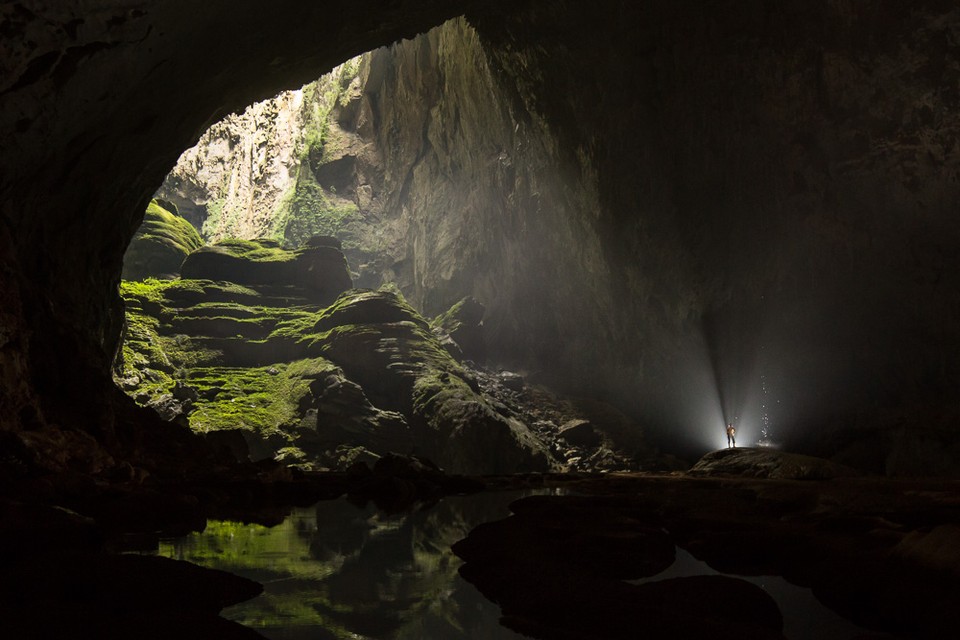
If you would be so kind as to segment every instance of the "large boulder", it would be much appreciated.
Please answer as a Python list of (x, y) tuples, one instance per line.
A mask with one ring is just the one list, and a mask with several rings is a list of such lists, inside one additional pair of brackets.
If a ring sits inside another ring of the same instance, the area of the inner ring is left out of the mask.
[(188, 255), (202, 246), (203, 242), (197, 231), (190, 222), (178, 215), (177, 207), (165, 201), (152, 200), (147, 208), (143, 222), (128, 247), (124, 259), (122, 277), (128, 280), (140, 280), (150, 277), (173, 277), (177, 275), (183, 262)]
[(378, 406), (403, 413), (414, 428), (419, 450), (449, 471), (460, 473), (507, 473), (525, 471), (548, 470), (549, 464), (546, 449), (523, 423), (502, 414), (482, 395), (468, 384), (466, 370), (445, 351), (425, 320), (408, 305), (397, 290), (383, 289), (376, 291), (348, 291), (319, 317), (313, 328), (318, 334), (303, 337), (310, 343), (308, 354), (327, 358), (341, 366), (348, 376), (359, 384)]
[(283, 250), (276, 241), (262, 239), (258, 240), (225, 240), (212, 246), (202, 248), (190, 254), (184, 262), (182, 268), (182, 278), (231, 282), (242, 285), (295, 286), (302, 288), (313, 300), (330, 302), (352, 285), (346, 261), (341, 251), (327, 243), (309, 244), (295, 251)]

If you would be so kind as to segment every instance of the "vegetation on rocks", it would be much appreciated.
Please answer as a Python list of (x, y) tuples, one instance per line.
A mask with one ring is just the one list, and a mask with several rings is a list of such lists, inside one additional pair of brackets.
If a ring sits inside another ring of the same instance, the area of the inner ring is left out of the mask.
[(203, 245), (200, 235), (190, 222), (179, 216), (176, 207), (170, 203), (152, 200), (146, 210), (143, 223), (134, 236), (125, 255), (123, 277), (129, 280), (138, 280), (153, 276), (163, 276), (172, 277), (178, 274), (181, 265), (186, 256)]
[(115, 366), (116, 382), (141, 404), (156, 409), (165, 419), (178, 420), (200, 433), (229, 432), (220, 441), (244, 440), (244, 448), (229, 447), (236, 456), (270, 457), (304, 469), (340, 468), (395, 452), (425, 456), (450, 471), (466, 473), (504, 473), (549, 469), (559, 460), (611, 459), (603, 464), (616, 468), (622, 458), (587, 449), (559, 448), (554, 434), (562, 420), (547, 429), (503, 401), (525, 385), (519, 375), (484, 377), (471, 362), (483, 360), (482, 305), (468, 297), (429, 323), (408, 303), (398, 288), (352, 289), (339, 239), (314, 235), (293, 251), (274, 240), (227, 239), (192, 252), (183, 263), (180, 280), (124, 281), (120, 289), (127, 307), (126, 335)]
[[(118, 383), (142, 404), (152, 406), (168, 418), (183, 417), (196, 432), (239, 431), (254, 457), (271, 456), (304, 468), (337, 466), (395, 451), (425, 455), (451, 470), (461, 472), (504, 472), (548, 468), (546, 450), (520, 422), (503, 415), (468, 382), (469, 373), (445, 350), (425, 319), (410, 306), (396, 288), (345, 291), (328, 306), (317, 303), (297, 271), (310, 268), (303, 258), (321, 252), (340, 254), (329, 239), (315, 238), (298, 251), (287, 251), (270, 241), (229, 240), (193, 253), (184, 267), (184, 275), (229, 275), (232, 280), (189, 279), (124, 282), (120, 291), (127, 304), (127, 332), (115, 372)], [(232, 262), (224, 273), (196, 260), (199, 254), (226, 257)], [(257, 272), (266, 265), (285, 267), (270, 279)]]

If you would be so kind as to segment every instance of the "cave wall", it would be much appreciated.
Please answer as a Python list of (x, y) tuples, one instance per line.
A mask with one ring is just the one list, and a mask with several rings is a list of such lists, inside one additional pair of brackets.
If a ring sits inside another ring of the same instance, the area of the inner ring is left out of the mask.
[[(930, 457), (938, 438), (956, 437), (960, 374), (960, 310), (957, 205), (960, 198), (958, 11), (950, 2), (823, 1), (682, 3), (652, 0), (641, 3), (484, 3), (482, 8), (439, 3), (369, 3), (369, 11), (284, 3), (263, 14), (225, 9), (227, 3), (171, 3), (147, 9), (121, 2), (50, 9), (39, 3), (6, 4), (0, 139), (4, 152), (0, 168), (2, 339), (4, 429), (74, 417), (101, 424), (89, 398), (100, 397), (119, 327), (115, 287), (120, 257), (150, 194), (184, 149), (218, 116), (306, 80), (359, 52), (465, 11), (471, 32), (402, 44), (395, 67), (382, 69), (400, 81), (368, 93), (370, 114), (396, 155), (384, 183), (397, 215), (407, 216), (415, 255), (406, 272), (427, 310), (442, 305), (442, 292), (470, 286), (493, 302), (490, 329), (501, 358), (544, 370), (568, 386), (602, 391), (655, 424), (678, 428), (713, 418), (700, 400), (718, 391), (726, 412), (742, 412), (763, 375), (778, 400), (772, 419), (783, 435), (840, 433), (833, 425), (885, 429), (877, 464), (890, 463), (889, 452), (934, 431), (919, 458)], [(436, 56), (440, 66), (428, 71), (417, 56)], [(442, 100), (447, 91), (471, 98), (465, 104)], [(470, 144), (470, 154), (450, 153), (455, 144)], [(382, 109), (387, 98), (400, 99), (393, 111)], [(832, 452), (851, 443), (833, 439)]]
[[(925, 460), (941, 469), (953, 465), (960, 385), (960, 259), (956, 211), (960, 194), (960, 160), (957, 156), (960, 14), (952, 3), (834, 2), (716, 3), (698, 13), (690, 3), (532, 5), (494, 24), (476, 19), (476, 27), (527, 107), (544, 118), (563, 145), (596, 175), (604, 257), (616, 277), (607, 340), (599, 340), (587, 351), (621, 375), (604, 375), (633, 406), (654, 420), (696, 422), (698, 397), (712, 392), (695, 381), (705, 367), (714, 375), (727, 415), (746, 413), (764, 402), (780, 440), (831, 454), (846, 445), (840, 436), (817, 442), (823, 433), (880, 429), (889, 451), (924, 438)], [(890, 472), (910, 465), (892, 457), (876, 464)]]

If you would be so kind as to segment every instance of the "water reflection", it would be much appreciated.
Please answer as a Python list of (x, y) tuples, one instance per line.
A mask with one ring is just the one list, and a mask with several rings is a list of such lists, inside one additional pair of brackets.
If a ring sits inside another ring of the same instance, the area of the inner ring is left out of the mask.
[(405, 514), (385, 515), (371, 505), (360, 509), (345, 500), (323, 501), (312, 507), (295, 510), (282, 524), (272, 527), (210, 520), (204, 532), (160, 543), (160, 555), (228, 571), (263, 583), (266, 589), (260, 597), (224, 610), (222, 616), (254, 628), (271, 639), (381, 638), (402, 639), (438, 638), (503, 639), (524, 637), (498, 625), (499, 608), (485, 599), (456, 573), (461, 562), (449, 548), (480, 523), (509, 516), (508, 503), (530, 493), (506, 492), (447, 498), (433, 506)]
[[(795, 586), (779, 576), (745, 576), (718, 572), (705, 562), (698, 560), (687, 551), (677, 547), (675, 561), (668, 569), (652, 577), (627, 581), (635, 584), (639, 584), (667, 579), (705, 575), (726, 575), (750, 582), (764, 589), (776, 602), (783, 616), (785, 637), (794, 640), (848, 640), (865, 637), (868, 632), (826, 607), (816, 598), (811, 589)], [(893, 636), (873, 632), (868, 636), (872, 639), (882, 640)]]

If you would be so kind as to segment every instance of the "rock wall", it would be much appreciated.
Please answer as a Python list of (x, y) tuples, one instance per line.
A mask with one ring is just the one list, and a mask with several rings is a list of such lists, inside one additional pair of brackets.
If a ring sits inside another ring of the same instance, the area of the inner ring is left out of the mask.
[[(533, 5), (500, 21), (476, 20), (477, 28), (524, 103), (546, 120), (566, 150), (596, 175), (603, 260), (616, 274), (612, 305), (597, 293), (608, 332), (584, 352), (620, 371), (620, 397), (634, 396), (634, 406), (660, 423), (679, 423), (695, 434), (700, 404), (719, 393), (724, 414), (744, 418), (740, 434), (756, 438), (764, 409), (778, 437), (812, 449), (821, 434), (848, 431), (822, 448), (835, 451), (869, 431), (886, 433), (886, 452), (923, 440), (931, 448), (948, 448), (959, 419), (956, 390), (960, 387), (960, 270), (955, 212), (960, 198), (958, 91), (960, 12), (950, 3), (822, 2), (716, 4), (701, 13), (676, 3)], [(879, 456), (876, 467), (895, 472), (905, 462)]]
[[(515, 97), (475, 30), (461, 17), (413, 39), (373, 51), (296, 92), (285, 92), (213, 126), (180, 159), (158, 194), (178, 202), (183, 211), (203, 205), (206, 236), (283, 237), (292, 212), (284, 209), (291, 201), (304, 201), (306, 212), (294, 212), (308, 224), (333, 224), (324, 230), (340, 237), (360, 283), (371, 287), (392, 281), (424, 313), (435, 315), (469, 294), (489, 308), (484, 324), (498, 360), (548, 369), (561, 361), (570, 361), (595, 330), (604, 331), (605, 318), (595, 299), (611, 300), (610, 270), (602, 259), (596, 220), (600, 205), (592, 167), (571, 165), (545, 122)], [(332, 200), (356, 206), (356, 216), (330, 216)], [(593, 301), (579, 292), (595, 289)]]

